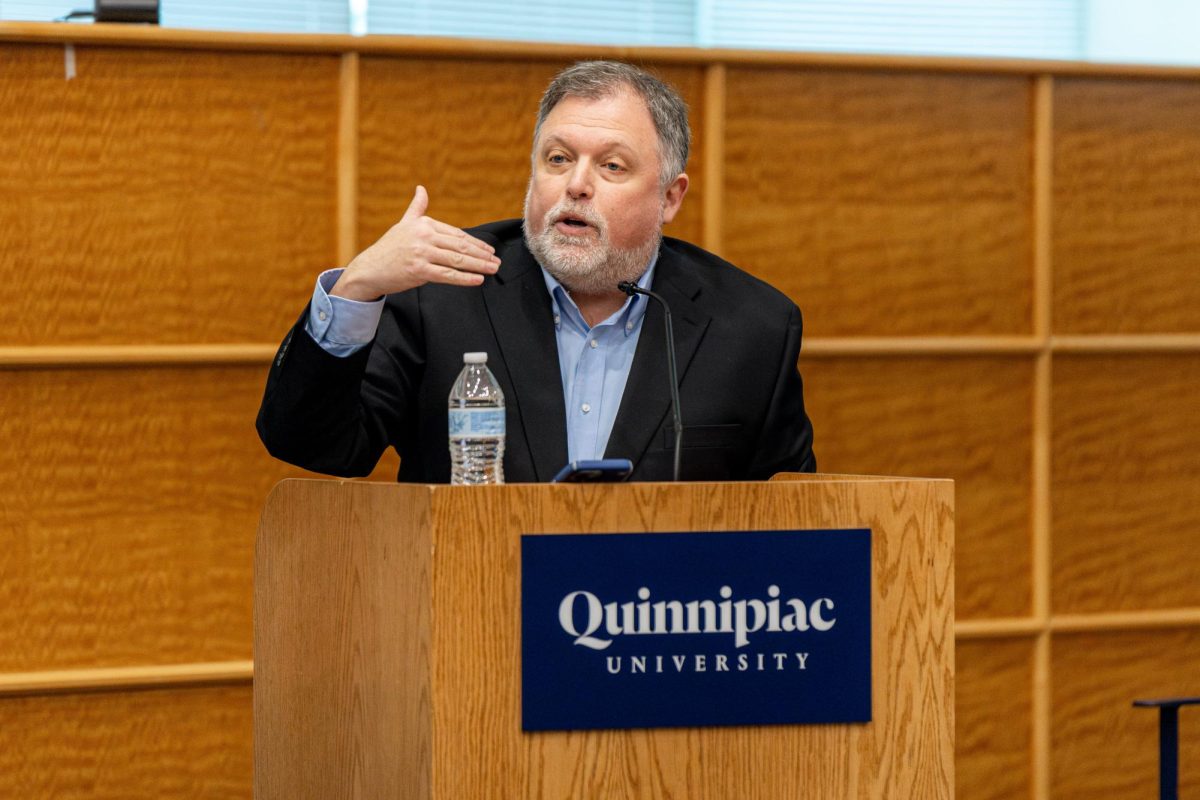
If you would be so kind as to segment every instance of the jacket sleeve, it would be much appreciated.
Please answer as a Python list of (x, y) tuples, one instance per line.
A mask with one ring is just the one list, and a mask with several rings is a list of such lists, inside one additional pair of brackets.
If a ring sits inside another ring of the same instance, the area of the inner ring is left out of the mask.
[(419, 319), (416, 291), (389, 297), (374, 342), (345, 358), (324, 351), (305, 330), (306, 310), (284, 340), (273, 359), (257, 421), (258, 434), (272, 456), (305, 469), (341, 477), (361, 477), (370, 473), (387, 447), (401, 441), (404, 421), (412, 413), (422, 362), (420, 340), (413, 326)]
[(802, 379), (797, 366), (802, 339), (802, 318), (799, 310), (793, 303), (788, 317), (786, 332), (774, 389), (757, 442), (747, 477), (751, 480), (764, 480), (779, 472), (816, 472), (816, 462), (812, 447), (814, 430), (804, 408)]

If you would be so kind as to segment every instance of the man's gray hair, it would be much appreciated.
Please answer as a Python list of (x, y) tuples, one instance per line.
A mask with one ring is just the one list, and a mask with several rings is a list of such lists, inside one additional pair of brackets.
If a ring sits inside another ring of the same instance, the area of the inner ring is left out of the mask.
[(660, 183), (664, 188), (686, 169), (691, 139), (687, 106), (675, 89), (647, 71), (625, 63), (610, 61), (583, 61), (566, 68), (556, 75), (541, 98), (534, 135), (535, 148), (543, 123), (550, 113), (564, 98), (573, 97), (595, 100), (610, 97), (623, 89), (629, 89), (642, 98), (656, 128), (660, 153)]

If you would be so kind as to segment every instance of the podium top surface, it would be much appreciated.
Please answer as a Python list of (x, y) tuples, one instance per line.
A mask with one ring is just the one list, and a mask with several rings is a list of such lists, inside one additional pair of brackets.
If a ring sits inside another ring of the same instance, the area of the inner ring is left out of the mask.
[(696, 487), (731, 486), (767, 486), (788, 483), (924, 483), (954, 484), (953, 479), (936, 477), (891, 476), (827, 473), (780, 473), (767, 481), (632, 482), (564, 483), (511, 483), (482, 486), (454, 486), (447, 484), (426, 484), (334, 478), (288, 478), (280, 481), (272, 488), (271, 495), (282, 486), (317, 483), (326, 484), (364, 485), (376, 487), (417, 488), (435, 491), (447, 490), (456, 492), (485, 490), (493, 491), (516, 487), (526, 489), (539, 487), (553, 491), (578, 491), (582, 489), (618, 490), (632, 488)]

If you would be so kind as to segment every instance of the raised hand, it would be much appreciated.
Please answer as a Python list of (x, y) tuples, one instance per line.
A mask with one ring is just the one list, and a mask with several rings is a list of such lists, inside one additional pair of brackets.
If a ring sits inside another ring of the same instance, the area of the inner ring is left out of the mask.
[(353, 300), (366, 301), (374, 300), (386, 294), (403, 291), (431, 282), (465, 286), (479, 286), (486, 275), (495, 273), (500, 263), (491, 246), (460, 229), (426, 216), (430, 198), (424, 186), (417, 186), (412, 201), (401, 219), (376, 242), (354, 258), (342, 274), (330, 293)]

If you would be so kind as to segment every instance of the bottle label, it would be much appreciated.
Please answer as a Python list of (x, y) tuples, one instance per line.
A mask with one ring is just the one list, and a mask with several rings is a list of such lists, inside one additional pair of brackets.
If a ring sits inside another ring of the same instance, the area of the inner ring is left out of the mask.
[(454, 437), (488, 437), (505, 435), (505, 409), (473, 408), (475, 409), (449, 409), (449, 436)]

